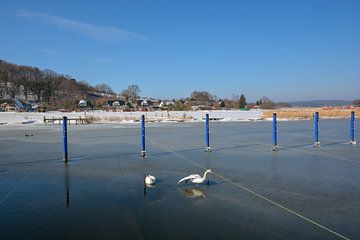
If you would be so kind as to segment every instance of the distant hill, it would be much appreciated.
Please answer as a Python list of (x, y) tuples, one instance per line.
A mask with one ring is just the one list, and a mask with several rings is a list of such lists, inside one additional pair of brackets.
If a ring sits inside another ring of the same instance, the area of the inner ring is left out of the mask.
[(35, 102), (46, 105), (48, 109), (58, 109), (62, 108), (71, 109), (75, 109), (81, 99), (93, 100), (92, 105), (95, 104), (95, 98), (115, 95), (111, 88), (105, 84), (100, 84), (93, 86), (85, 81), (79, 81), (67, 75), (57, 73), (51, 70), (47, 69), (42, 70), (36, 67), (26, 66), (10, 63), (0, 59), (0, 102), (16, 99), (21, 99), (27, 101)]
[(340, 106), (345, 106), (350, 105), (354, 102), (353, 101), (347, 100), (310, 100), (308, 101), (303, 101), (287, 102), (292, 105), (290, 106), (297, 107), (318, 107), (331, 106), (335, 107)]

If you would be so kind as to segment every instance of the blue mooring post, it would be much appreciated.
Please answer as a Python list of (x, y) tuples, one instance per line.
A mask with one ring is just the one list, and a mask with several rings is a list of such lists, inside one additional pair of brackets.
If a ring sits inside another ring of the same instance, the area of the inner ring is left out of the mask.
[(141, 127), (142, 131), (142, 147), (141, 156), (144, 157), (145, 157), (146, 153), (145, 146), (145, 115), (142, 115), (142, 119), (141, 123), (142, 129)]
[(272, 151), (278, 151), (279, 149), (278, 143), (277, 140), (277, 114), (275, 113), (273, 113), (273, 144)]
[(354, 145), (356, 144), (355, 137), (355, 113), (353, 110), (351, 113), (350, 128), (350, 144)]
[(315, 112), (314, 121), (314, 146), (315, 148), (319, 148), (320, 147), (319, 136), (319, 112)]
[(206, 149), (204, 149), (208, 152), (212, 151), (211, 150), (210, 145), (209, 128), (209, 115), (210, 114), (206, 113)]
[(65, 115), (63, 118), (63, 139), (64, 155), (63, 160), (64, 162), (68, 162), (68, 151), (67, 134), (67, 118)]

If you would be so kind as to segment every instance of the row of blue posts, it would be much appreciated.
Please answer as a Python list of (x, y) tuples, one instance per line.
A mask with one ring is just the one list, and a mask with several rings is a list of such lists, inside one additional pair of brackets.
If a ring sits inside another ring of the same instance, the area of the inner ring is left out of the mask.
[[(67, 128), (68, 119), (65, 115), (63, 118), (63, 142), (64, 154), (63, 158), (64, 162), (68, 162), (68, 147)], [(320, 147), (319, 134), (319, 113), (315, 111), (314, 118), (314, 147), (318, 148)], [(277, 114), (273, 112), (273, 144), (272, 151), (278, 151), (279, 149), (277, 133)], [(141, 120), (141, 141), (142, 145), (141, 156), (144, 157), (146, 156), (145, 128), (145, 115), (142, 115)], [(352, 110), (350, 121), (350, 144), (356, 145), (355, 136), (355, 114)], [(207, 112), (205, 120), (206, 144), (205, 151), (209, 152), (211, 151), (210, 144), (209, 116)]]
[[(144, 157), (146, 156), (145, 136), (145, 117), (146, 116), (142, 115), (141, 122), (141, 127), (142, 145), (141, 156)], [(210, 145), (210, 141), (209, 124), (209, 115), (207, 112), (205, 121), (206, 123), (206, 144), (205, 151), (210, 152), (211, 150)]]
[[(64, 116), (63, 119), (63, 143), (64, 153), (63, 160), (64, 162), (68, 162), (68, 148), (67, 129), (67, 123), (68, 121), (66, 116)], [(141, 120), (141, 139), (142, 145), (141, 156), (144, 157), (146, 156), (146, 151), (145, 132), (145, 115), (142, 115)], [(208, 153), (209, 152), (211, 151), (210, 144), (209, 122), (209, 114), (206, 114), (206, 145), (205, 149)]]
[[(315, 112), (314, 115), (314, 145), (315, 149), (320, 147), (319, 134), (319, 112)], [(278, 151), (279, 147), (277, 137), (277, 114), (273, 112), (273, 145), (272, 150), (274, 151)], [(356, 144), (355, 137), (355, 112), (353, 111), (351, 112), (350, 125), (350, 144), (354, 145)]]

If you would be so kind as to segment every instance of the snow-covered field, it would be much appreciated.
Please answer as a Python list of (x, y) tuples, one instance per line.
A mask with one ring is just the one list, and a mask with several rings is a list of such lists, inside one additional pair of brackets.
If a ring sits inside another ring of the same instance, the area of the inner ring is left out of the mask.
[(147, 121), (162, 122), (192, 122), (203, 121), (206, 113), (209, 113), (210, 119), (215, 119), (219, 121), (253, 121), (262, 119), (263, 110), (253, 110), (249, 111), (229, 110), (203, 111), (174, 111), (168, 112), (164, 111), (144, 112), (114, 112), (100, 111), (79, 112), (69, 112), (65, 113), (61, 112), (32, 113), (24, 112), (0, 112), (0, 125), (11, 125), (34, 124), (44, 124), (43, 119), (45, 118), (61, 118), (64, 116), (68, 116), (68, 118), (85, 118), (83, 117), (91, 118), (93, 123), (127, 123), (138, 122), (143, 114), (146, 116)]

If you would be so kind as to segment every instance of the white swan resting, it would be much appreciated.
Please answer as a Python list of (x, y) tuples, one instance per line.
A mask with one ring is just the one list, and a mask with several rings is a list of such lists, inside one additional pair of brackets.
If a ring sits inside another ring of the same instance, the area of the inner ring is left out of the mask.
[(151, 186), (155, 184), (156, 180), (156, 179), (155, 177), (151, 175), (148, 175), (146, 176), (144, 181), (147, 186)]
[(184, 182), (186, 183), (190, 181), (193, 183), (197, 184), (201, 184), (202, 183), (206, 180), (206, 176), (208, 173), (212, 173), (213, 172), (209, 169), (207, 170), (206, 170), (203, 176), (203, 177), (197, 174), (192, 174), (179, 180), (177, 184), (181, 184), (179, 183)]

